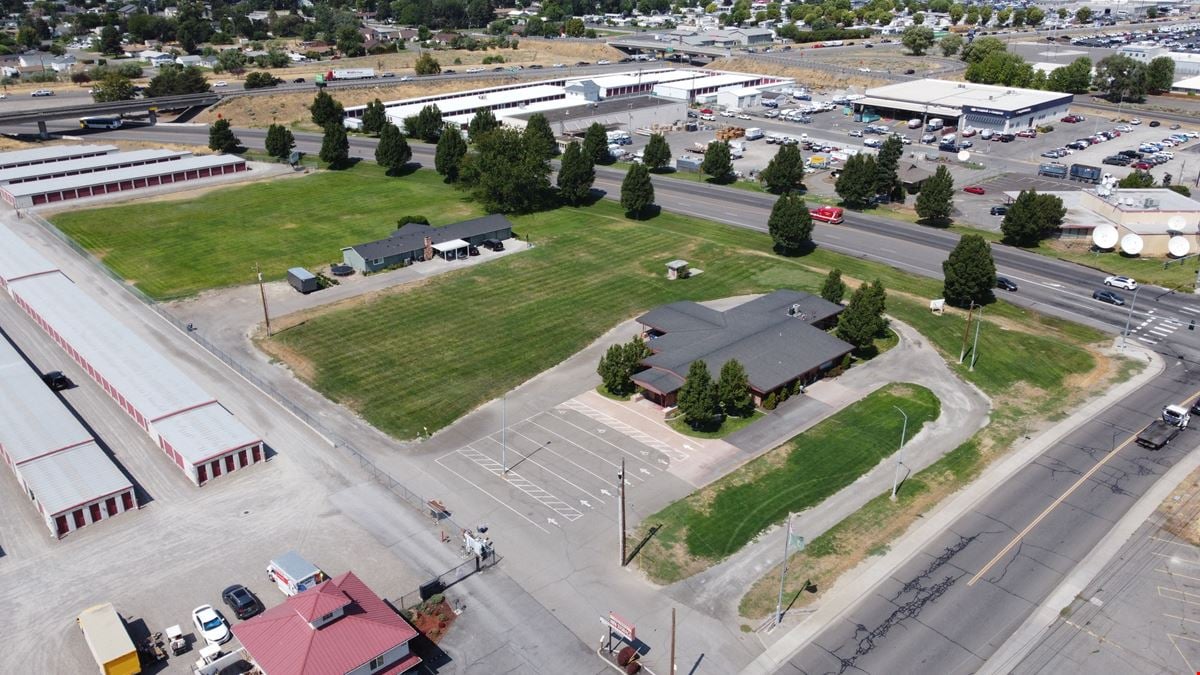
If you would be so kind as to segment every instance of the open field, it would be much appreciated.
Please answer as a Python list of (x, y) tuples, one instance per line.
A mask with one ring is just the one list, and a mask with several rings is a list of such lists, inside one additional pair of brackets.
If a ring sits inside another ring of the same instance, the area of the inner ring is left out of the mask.
[(794, 66), (743, 57), (728, 57), (713, 61), (709, 67), (714, 69), (763, 74), (794, 78), (798, 86), (804, 86), (823, 94), (833, 91), (839, 91), (851, 88), (860, 90), (888, 83), (880, 77), (874, 77), (869, 73), (847, 74), (817, 67)]
[(892, 384), (874, 392), (798, 436), (644, 520), (638, 540), (650, 526), (663, 525), (639, 554), (638, 565), (654, 580), (664, 584), (686, 577), (732, 554), (770, 526), (782, 521), (786, 515), (813, 507), (850, 484), (897, 450), (896, 444), (901, 432), (902, 417), (890, 413), (895, 405), (909, 413), (909, 439), (916, 435), (925, 423), (939, 417), (940, 403), (930, 390), (914, 384)]
[(321, 171), (307, 177), (218, 189), (187, 201), (140, 202), (128, 205), (63, 213), (53, 217), (55, 224), (106, 262), (112, 269), (148, 294), (159, 299), (177, 298), (212, 288), (253, 282), (253, 264), (260, 263), (267, 279), (282, 279), (290, 266), (316, 267), (340, 258), (340, 247), (384, 237), (395, 227), (395, 219), (405, 215), (426, 215), (433, 224), (446, 224), (478, 215), (481, 211), (460, 192), (441, 183), (441, 178), (431, 171), (418, 171), (405, 177), (387, 177), (377, 165), (364, 162), (347, 171)]

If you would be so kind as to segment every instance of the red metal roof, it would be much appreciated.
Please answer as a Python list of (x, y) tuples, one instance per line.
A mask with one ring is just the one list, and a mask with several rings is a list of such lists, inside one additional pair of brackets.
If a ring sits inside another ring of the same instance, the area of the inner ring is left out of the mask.
[[(350, 571), (288, 599), (283, 604), (233, 628), (233, 632), (259, 667), (268, 675), (343, 675), (417, 636), (417, 631), (389, 607), (368, 587)], [(384, 675), (398, 675), (418, 665), (422, 659), (411, 654), (377, 673)], [(304, 617), (310, 614), (317, 618), (343, 606), (345, 615), (315, 629)]]

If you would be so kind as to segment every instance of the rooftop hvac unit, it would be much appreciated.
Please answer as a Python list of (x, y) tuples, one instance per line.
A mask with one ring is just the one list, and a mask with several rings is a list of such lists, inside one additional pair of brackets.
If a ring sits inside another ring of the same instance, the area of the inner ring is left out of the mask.
[(788, 311), (788, 315), (796, 318), (805, 319), (807, 318), (805, 314), (801, 309), (801, 306), (798, 304), (792, 304)]
[(1158, 200), (1154, 198), (1145, 198), (1143, 204), (1143, 208), (1148, 209), (1154, 209), (1158, 208), (1159, 204)]

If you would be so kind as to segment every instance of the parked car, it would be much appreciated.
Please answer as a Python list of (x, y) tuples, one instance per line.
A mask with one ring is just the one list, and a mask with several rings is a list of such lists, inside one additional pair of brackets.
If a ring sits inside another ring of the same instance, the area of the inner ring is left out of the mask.
[(70, 388), (72, 384), (70, 380), (60, 371), (50, 371), (41, 376), (46, 385), (53, 391), (61, 391)]
[(912, 75), (915, 74), (915, 70), (910, 68), (905, 70), (904, 74), (908, 75)]
[(1037, 131), (1033, 129), (1025, 129), (1020, 131), (1016, 134), (1018, 137), (1027, 138), (1037, 138)]
[(863, 137), (863, 134), (864, 135), (862, 130), (861, 130), (856, 129), (849, 132), (849, 136), (854, 137)]
[(32, 92), (30, 96), (37, 97), (54, 96), (54, 91), (47, 89), (39, 89)]
[(1102, 163), (1107, 165), (1126, 166), (1131, 162), (1130, 158), (1120, 155), (1108, 156), (1102, 160)]
[(984, 187), (972, 185), (964, 188), (964, 192), (965, 192), (977, 195), (983, 195), (987, 192)]
[(263, 611), (264, 607), (257, 597), (244, 586), (238, 584), (226, 588), (222, 593), (222, 600), (239, 619), (247, 619)]
[(1143, 158), (1143, 153), (1139, 152), (1135, 150), (1124, 150), (1117, 153), (1120, 155), (1130, 159), (1139, 159), (1139, 160)]
[(503, 242), (497, 239), (491, 238), (482, 240), (481, 244), (486, 248), (493, 251), (503, 251), (504, 247)]
[(1148, 126), (1153, 128), (1154, 127), (1158, 127), (1162, 124), (1160, 122), (1156, 120), (1151, 120), (1153, 121), (1150, 121)]
[(303, 83), (306, 81), (304, 77), (300, 77), (293, 79), (293, 83)]
[(1177, 130), (1181, 128), (1181, 124), (1175, 123), (1177, 124), (1172, 124), (1169, 128), (1172, 130)]
[(1060, 121), (1064, 123), (1074, 124), (1079, 122), (1081, 120), (1077, 116), (1073, 115), (1068, 115), (1063, 117)]
[(1007, 214), (1007, 205), (997, 205), (991, 207), (990, 211), (990, 215), (995, 216), (1003, 216)]
[(1131, 291), (1136, 290), (1138, 286), (1136, 281), (1130, 277), (1113, 275), (1115, 276), (1107, 276), (1104, 281), (1104, 285), (1119, 288)]
[(1123, 298), (1118, 294), (1112, 291), (1106, 290), (1097, 290), (1093, 292), (1092, 298), (1110, 304), (1118, 306), (1124, 306), (1125, 302)]
[(1129, 124), (1134, 126), (1141, 125), (1142, 121), (1141, 120), (1137, 118), (1132, 118), (1134, 119), (1129, 120)]
[(1011, 292), (1015, 292), (1018, 291), (1018, 285), (1014, 282), (1007, 278), (999, 275), (996, 279), (996, 286), (1001, 289)]
[(223, 80), (219, 80), (219, 81), (214, 82), (213, 86), (216, 87), (225, 87), (227, 86), (227, 82)]
[(205, 640), (208, 644), (213, 645), (223, 644), (232, 638), (232, 634), (226, 621), (212, 606), (207, 604), (196, 607), (192, 613), (192, 619), (197, 631)]
[(1135, 169), (1144, 171), (1152, 168), (1152, 165), (1144, 160), (1133, 165), (1134, 170)]

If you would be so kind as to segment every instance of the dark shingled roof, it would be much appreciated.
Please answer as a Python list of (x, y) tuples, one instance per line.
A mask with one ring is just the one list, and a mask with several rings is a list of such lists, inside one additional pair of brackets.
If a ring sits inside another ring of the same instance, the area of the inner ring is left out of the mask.
[[(851, 351), (852, 346), (811, 325), (834, 316), (842, 310), (840, 306), (799, 291), (780, 290), (719, 313), (692, 302), (677, 302), (657, 308), (639, 318), (639, 322), (667, 334), (650, 341), (649, 346), (655, 353), (641, 362), (653, 369), (634, 376), (638, 382), (663, 393), (674, 391), (679, 387), (664, 388), (677, 381), (680, 385), (692, 362), (702, 359), (715, 379), (726, 361), (735, 359), (743, 365), (753, 388), (761, 392), (770, 391), (819, 366)], [(664, 371), (675, 375), (674, 380), (659, 374)]]
[(459, 239), (466, 239), (483, 234), (505, 229), (511, 229), (512, 225), (503, 215), (492, 214), (483, 217), (438, 227), (415, 223), (409, 223), (402, 226), (385, 239), (352, 246), (354, 250), (366, 260), (381, 259), (413, 251), (421, 250), (424, 246), (424, 237), (429, 236), (434, 244)]

